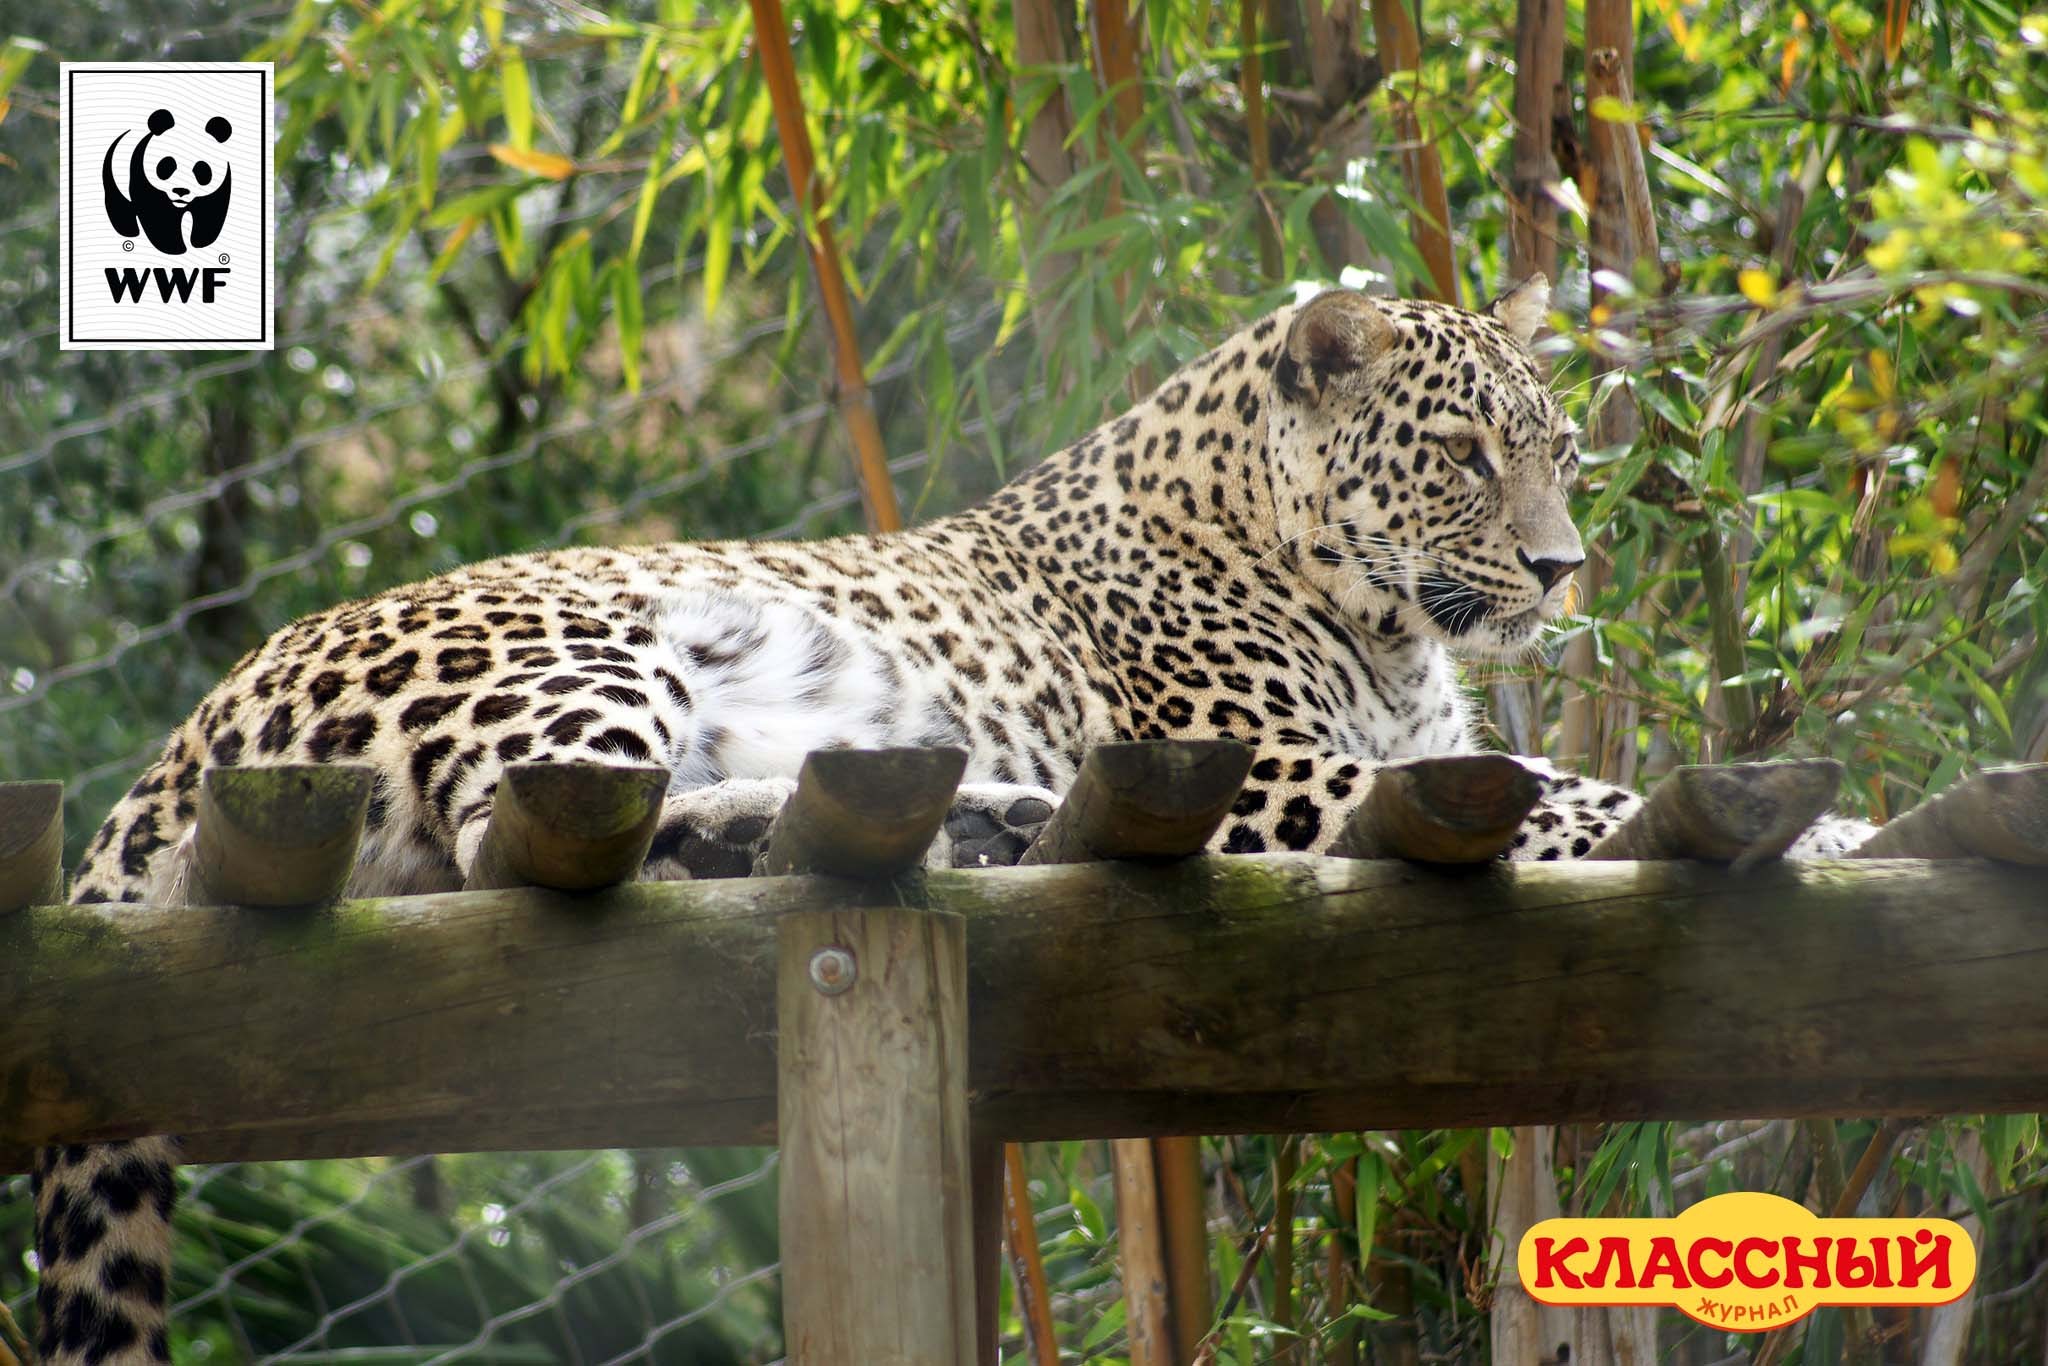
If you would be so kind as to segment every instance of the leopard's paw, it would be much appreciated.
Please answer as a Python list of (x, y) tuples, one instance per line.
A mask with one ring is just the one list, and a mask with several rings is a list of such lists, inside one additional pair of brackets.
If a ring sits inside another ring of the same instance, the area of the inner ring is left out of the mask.
[(1048, 789), (1025, 784), (971, 783), (960, 786), (939, 834), (927, 856), (927, 868), (966, 868), (1015, 865), (1049, 820), (1060, 798)]

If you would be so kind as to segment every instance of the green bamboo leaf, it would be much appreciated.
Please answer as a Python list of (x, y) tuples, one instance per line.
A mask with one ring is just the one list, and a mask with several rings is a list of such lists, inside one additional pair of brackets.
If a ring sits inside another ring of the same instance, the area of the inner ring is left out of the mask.
[(0, 118), (4, 120), (11, 91), (38, 55), (46, 50), (45, 45), (38, 40), (17, 34), (8, 38), (4, 46), (0, 46)]
[[(1357, 1158), (1357, 1179), (1355, 1191), (1356, 1229), (1361, 1263), (1371, 1260), (1383, 1188), (1389, 1184), (1390, 1175), (1385, 1157), (1368, 1146)], [(1398, 1185), (1391, 1195), (1398, 1198)]]
[(641, 386), (641, 351), (644, 326), (643, 301), (640, 281), (626, 260), (613, 262), (612, 275), (612, 291), (614, 314), (617, 324), (621, 366), (629, 391), (637, 394)]
[(509, 143), (516, 149), (527, 152), (533, 148), (533, 113), (530, 77), (523, 59), (516, 51), (508, 49), (502, 54), (501, 63), (503, 110)]
[(422, 212), (430, 210), (435, 200), (441, 144), (441, 106), (438, 92), (428, 91), (424, 96), (422, 106), (414, 127), (418, 173), (418, 205)]
[(1126, 1306), (1124, 1300), (1120, 1297), (1113, 1300), (1084, 1336), (1081, 1346), (1083, 1352), (1088, 1353), (1122, 1330), (1125, 1326)]
[(362, 287), (362, 292), (367, 295), (379, 284), (390, 271), (399, 251), (410, 237), (417, 220), (417, 211), (409, 207), (402, 211), (385, 241)]
[(1620, 504), (1647, 470), (1656, 453), (1656, 449), (1643, 442), (1638, 442), (1608, 476), (1604, 486), (1587, 513), (1586, 524), (1592, 528), (1604, 527)]
[(489, 215), (531, 189), (530, 181), (494, 185), (463, 194), (437, 204), (424, 220), (428, 227), (437, 229), (454, 226), (469, 218)]
[(704, 260), (701, 284), (704, 311), (708, 315), (715, 314), (722, 294), (731, 259), (733, 239), (737, 230), (730, 200), (720, 199), (714, 203), (706, 230)]
[(2012, 724), (2004, 703), (1994, 688), (1976, 671), (1959, 664), (1955, 667), (1957, 674), (1989, 713), (2008, 743), (2014, 738)]

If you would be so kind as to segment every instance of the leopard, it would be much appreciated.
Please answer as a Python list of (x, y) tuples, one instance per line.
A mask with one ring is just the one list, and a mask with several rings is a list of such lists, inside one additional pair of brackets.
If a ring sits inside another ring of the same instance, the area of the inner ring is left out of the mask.
[[(1567, 502), (1580, 465), (1579, 435), (1530, 349), (1549, 309), (1548, 283), (1536, 276), (1478, 309), (1329, 289), (1273, 310), (1165, 379), (1148, 397), (1017, 476), (978, 505), (904, 531), (806, 542), (738, 541), (563, 549), (497, 558), (298, 619), (249, 652), (197, 706), (91, 839), (73, 880), (73, 902), (181, 905), (190, 891), (198, 785), (208, 766), (353, 763), (375, 774), (349, 896), (459, 890), (480, 849), (505, 766), (540, 759), (662, 766), (670, 775), (644, 878), (746, 876), (809, 751), (835, 747), (958, 746), (968, 755), (960, 789), (927, 861), (952, 868), (1016, 863), (1052, 814), (1092, 745), (1139, 738), (1234, 739), (1254, 751), (1248, 778), (1210, 844), (1214, 853), (1328, 852), (1384, 764), (1480, 748), (1479, 718), (1462, 663), (1530, 652), (1559, 613), (1586, 553)], [(168, 1361), (167, 1291), (177, 1140), (158, 1137), (43, 1150), (35, 1170), (42, 1358), (54, 1366)], [(1640, 795), (1532, 759), (1543, 793), (1505, 855), (1514, 860), (1578, 859), (1642, 804)], [(1856, 833), (1841, 821), (1806, 836), (1805, 854), (1843, 852)]]

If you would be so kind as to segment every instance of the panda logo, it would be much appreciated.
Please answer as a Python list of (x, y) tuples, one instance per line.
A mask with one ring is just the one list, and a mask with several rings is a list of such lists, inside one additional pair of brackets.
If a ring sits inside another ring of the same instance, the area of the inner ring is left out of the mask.
[(203, 127), (210, 144), (195, 136), (183, 137), (170, 110), (158, 108), (148, 119), (148, 132), (133, 145), (124, 174), (116, 174), (116, 157), (129, 132), (124, 130), (109, 147), (102, 164), (107, 216), (116, 231), (128, 239), (142, 234), (159, 252), (177, 257), (188, 250), (182, 222), (190, 214), (189, 245), (201, 249), (216, 241), (228, 213), (231, 196), (231, 168), (218, 149), (233, 135), (229, 120), (215, 115)]

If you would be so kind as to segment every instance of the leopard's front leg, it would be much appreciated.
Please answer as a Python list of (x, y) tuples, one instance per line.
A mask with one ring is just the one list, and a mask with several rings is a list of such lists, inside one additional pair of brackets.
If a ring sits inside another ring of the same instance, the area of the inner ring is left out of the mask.
[[(1238, 800), (1211, 843), (1212, 851), (1238, 853), (1288, 850), (1330, 853), (1349, 816), (1364, 798), (1381, 763), (1290, 746), (1261, 746)], [(1642, 798), (1628, 790), (1581, 777), (1539, 760), (1521, 759), (1537, 776), (1543, 793), (1509, 846), (1508, 857), (1519, 860), (1548, 860), (1583, 857), (1606, 834), (1640, 807)]]
[[(1262, 746), (1234, 809), (1212, 841), (1211, 849), (1220, 852), (1300, 851), (1330, 853), (1352, 811), (1361, 803), (1381, 763), (1287, 746)], [(1539, 780), (1542, 795), (1509, 845), (1506, 856), (1512, 860), (1541, 861), (1584, 858), (1608, 834), (1642, 807), (1643, 797), (1631, 790), (1579, 775), (1538, 758), (1516, 756)], [(1787, 850), (1787, 858), (1840, 857), (1861, 844), (1876, 828), (1862, 821), (1828, 814), (1817, 821)]]

